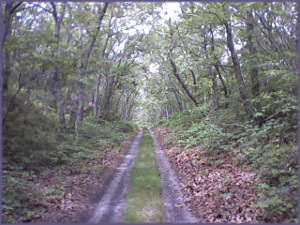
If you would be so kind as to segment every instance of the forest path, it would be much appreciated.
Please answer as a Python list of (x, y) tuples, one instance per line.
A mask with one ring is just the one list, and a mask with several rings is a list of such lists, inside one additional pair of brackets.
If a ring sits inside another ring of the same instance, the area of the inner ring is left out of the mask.
[(117, 223), (122, 221), (122, 217), (125, 206), (125, 199), (127, 194), (129, 190), (129, 185), (130, 171), (135, 162), (141, 138), (143, 135), (143, 130), (139, 127), (139, 131), (133, 142), (129, 152), (125, 155), (124, 160), (118, 168), (117, 172), (115, 176), (107, 187), (107, 189), (105, 193), (101, 199), (96, 209), (89, 220), (90, 223)]
[(203, 222), (202, 220), (193, 216), (188, 208), (184, 203), (184, 199), (179, 187), (179, 183), (176, 176), (175, 171), (172, 169), (170, 164), (166, 158), (163, 151), (152, 130), (149, 127), (148, 129), (153, 139), (153, 144), (155, 149), (155, 153), (157, 162), (157, 166), (160, 173), (162, 185), (163, 205), (163, 222), (178, 223), (192, 223)]
[[(139, 127), (139, 132), (135, 138), (129, 151), (124, 157), (122, 164), (118, 168), (117, 172), (109, 184), (105, 193), (102, 197), (97, 207), (88, 222), (93, 223), (121, 223), (123, 218), (123, 214), (126, 208), (126, 197), (129, 191), (130, 181), (129, 183), (131, 169), (135, 163), (138, 153), (139, 146), (143, 135), (143, 130)], [(163, 206), (162, 205), (163, 215), (162, 222), (167, 223), (195, 223), (203, 221), (195, 217), (184, 203), (184, 199), (179, 187), (179, 183), (176, 176), (175, 172), (166, 158), (163, 151), (152, 130), (148, 128), (149, 131), (153, 140), (153, 145), (155, 149), (156, 164), (160, 174), (160, 178), (162, 186), (162, 190)]]

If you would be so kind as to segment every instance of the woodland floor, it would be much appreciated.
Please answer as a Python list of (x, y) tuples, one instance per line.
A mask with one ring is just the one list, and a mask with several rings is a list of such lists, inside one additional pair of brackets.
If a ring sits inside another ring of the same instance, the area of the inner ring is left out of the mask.
[[(249, 223), (258, 222), (261, 217), (261, 210), (252, 206), (257, 200), (258, 196), (254, 186), (261, 181), (248, 168), (242, 170), (235, 166), (230, 155), (220, 155), (209, 158), (205, 156), (197, 149), (192, 146), (174, 145), (166, 145), (163, 140), (171, 134), (164, 128), (155, 128), (150, 129), (156, 151), (157, 165), (161, 175), (163, 191), (163, 221), (168, 222), (235, 223)], [(36, 182), (37, 191), (42, 192), (56, 182), (67, 182), (68, 190), (63, 198), (57, 198), (52, 194), (48, 197), (46, 192), (43, 204), (47, 213), (31, 222), (113, 222), (121, 222), (120, 212), (122, 213), (124, 205), (117, 203), (123, 197), (123, 203), (128, 187), (130, 169), (134, 161), (142, 134), (141, 129), (135, 139), (123, 143), (121, 153), (116, 148), (109, 150), (104, 160), (91, 162), (88, 167), (102, 165), (106, 168), (102, 174), (93, 172), (85, 176), (80, 176), (80, 168), (68, 170), (50, 170)], [(125, 184), (122, 190), (111, 188), (118, 185), (123, 176)], [(107, 221), (100, 218), (107, 214), (111, 214), (111, 220)], [(60, 177), (72, 177), (72, 179), (56, 179)], [(117, 201), (114, 195), (122, 196)], [(117, 213), (119, 220), (113, 220)], [(126, 168), (126, 175), (122, 172)], [(104, 213), (103, 204), (106, 211)], [(99, 213), (100, 217), (95, 214)]]
[[(116, 172), (118, 167), (122, 162), (124, 157), (129, 151), (133, 141), (133, 138), (132, 140), (123, 141), (121, 151), (117, 148), (109, 149), (105, 155), (105, 157), (98, 161), (91, 161), (87, 166), (91, 168), (96, 168), (100, 166), (105, 168), (102, 174), (97, 171), (90, 172), (86, 176), (82, 176), (80, 168), (74, 169), (74, 168), (62, 170), (54, 169), (48, 170), (45, 176), (41, 176), (36, 185), (37, 192), (45, 192), (43, 202), (41, 203), (39, 199), (35, 200), (45, 208), (46, 213), (41, 217), (37, 217), (35, 221), (29, 221), (32, 222), (86, 222), (91, 217), (91, 213), (95, 211), (98, 205), (100, 199), (104, 194), (106, 189), (111, 182), (111, 178)], [(63, 198), (57, 196), (57, 199), (53, 193), (48, 195), (46, 191), (49, 187), (62, 182), (66, 182), (67, 184), (68, 190)], [(69, 179), (57, 179), (60, 178), (68, 178)]]
[(184, 194), (185, 200), (184, 204), (190, 208), (199, 218), (204, 218), (209, 223), (257, 223), (261, 217), (261, 213), (260, 209), (253, 207), (258, 198), (258, 194), (254, 186), (260, 182), (259, 178), (248, 168), (241, 169), (234, 165), (233, 157), (229, 154), (209, 157), (205, 156), (200, 150), (191, 146), (186, 146), (178, 144), (172, 145), (165, 145), (163, 139), (169, 136), (171, 132), (163, 128), (153, 128), (155, 136), (161, 145), (166, 156), (177, 173), (180, 184), (181, 190)]

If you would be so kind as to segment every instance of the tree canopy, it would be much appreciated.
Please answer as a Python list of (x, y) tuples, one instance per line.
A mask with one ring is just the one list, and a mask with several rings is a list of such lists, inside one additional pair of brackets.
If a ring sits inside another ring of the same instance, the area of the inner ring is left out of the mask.
[[(86, 121), (96, 134), (96, 126), (103, 127), (118, 121), (125, 127), (123, 121), (133, 121), (143, 124), (177, 121), (179, 132), (186, 129), (194, 142), (193, 133), (205, 128), (210, 129), (209, 140), (215, 142), (210, 146), (223, 145), (215, 138), (222, 134), (220, 126), (245, 126), (252, 131), (267, 132), (272, 129), (276, 130), (262, 140), (271, 141), (271, 135), (283, 137), (285, 144), (296, 143), (297, 121), (298, 43), (298, 3), (286, 1), (282, 2), (181, 2), (174, 3), (148, 2), (7, 2), (1, 4), (3, 26), (2, 58), (3, 134), (5, 157), (12, 157), (10, 162), (17, 161), (14, 156), (27, 154), (22, 145), (22, 138), (30, 145), (35, 145), (29, 151), (37, 152), (38, 143), (27, 139), (25, 126), (40, 123), (34, 132), (45, 144), (40, 148), (50, 149), (55, 148), (46, 140), (59, 140), (50, 131), (63, 130), (72, 133), (78, 142), (87, 128)], [(231, 141), (242, 140), (232, 136), (221, 136)], [(18, 125), (24, 130), (17, 132)], [(207, 126), (208, 121), (215, 126)], [(48, 125), (42, 125), (46, 120)]]

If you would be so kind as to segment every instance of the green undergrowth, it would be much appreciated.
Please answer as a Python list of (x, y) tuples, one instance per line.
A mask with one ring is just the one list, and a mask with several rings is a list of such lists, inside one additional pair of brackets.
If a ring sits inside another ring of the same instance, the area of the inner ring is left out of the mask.
[[(264, 183), (257, 185), (258, 193), (260, 193), (260, 201), (256, 203), (256, 207), (262, 208), (264, 215), (264, 222), (293, 222), (297, 221), (297, 214), (298, 200), (297, 202), (298, 178), (297, 123), (297, 111), (295, 111), (296, 102), (292, 99), (279, 107), (275, 108), (274, 103), (272, 110), (278, 111), (278, 115), (273, 118), (269, 119), (258, 125), (239, 114), (236, 109), (231, 108), (214, 110), (211, 105), (205, 105), (198, 107), (187, 109), (181, 113), (174, 113), (169, 120), (164, 119), (156, 123), (157, 126), (164, 126), (172, 130), (172, 136), (164, 139), (166, 143), (181, 143), (198, 149), (210, 157), (228, 153), (234, 153), (235, 157), (233, 160), (234, 164), (242, 168), (246, 165), (249, 166), (259, 175)], [(273, 112), (266, 109), (264, 113), (268, 113), (267, 118)]]
[(131, 182), (130, 191), (127, 197), (127, 208), (124, 217), (123, 222), (128, 223), (158, 223), (162, 221), (162, 203), (161, 184), (159, 174), (156, 167), (156, 163), (154, 151), (153, 141), (148, 131), (144, 131), (144, 136), (143, 136), (140, 144), (139, 151), (135, 164), (131, 171)]
[[(43, 202), (43, 193), (38, 191), (35, 187), (37, 180), (41, 177), (53, 176), (53, 170), (60, 171), (61, 177), (57, 177), (57, 182), (47, 189), (47, 194), (62, 198), (68, 190), (63, 181), (80, 177), (84, 178), (88, 174), (94, 171), (101, 173), (106, 169), (101, 165), (93, 166), (86, 166), (92, 162), (100, 162), (110, 148), (115, 147), (121, 150), (120, 143), (134, 134), (136, 130), (136, 126), (128, 122), (124, 121), (107, 122), (100, 124), (93, 123), (92, 117), (86, 117), (84, 121), (78, 126), (78, 135), (73, 129), (60, 126), (57, 120), (56, 112), (50, 112), (47, 116), (43, 115), (43, 108), (30, 102), (24, 108), (22, 98), (17, 98), (12, 106), (9, 116), (3, 126), (3, 143), (2, 150), (3, 154), (2, 187), (2, 221), (6, 223), (26, 222), (30, 222), (34, 216), (43, 214), (46, 210), (36, 202)], [(66, 171), (70, 171), (70, 176), (66, 175)]]

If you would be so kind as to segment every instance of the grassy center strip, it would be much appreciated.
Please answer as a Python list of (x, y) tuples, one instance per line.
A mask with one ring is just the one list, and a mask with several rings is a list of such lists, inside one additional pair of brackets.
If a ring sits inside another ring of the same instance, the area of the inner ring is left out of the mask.
[(157, 223), (162, 222), (162, 191), (159, 173), (156, 167), (156, 161), (154, 151), (153, 140), (148, 131), (144, 129), (144, 134), (141, 141), (138, 154), (135, 165), (132, 169), (131, 174), (131, 184), (130, 191), (127, 197), (127, 208), (123, 218), (123, 222), (128, 223)]

